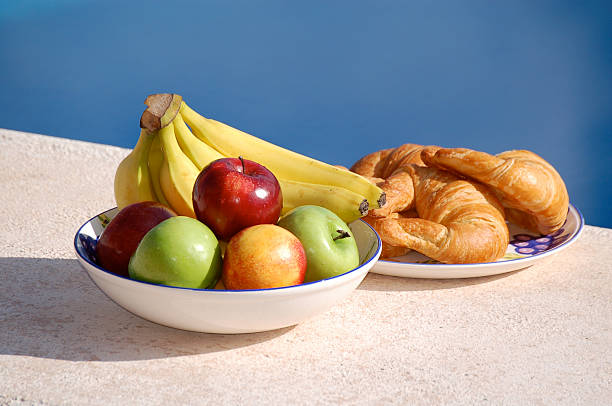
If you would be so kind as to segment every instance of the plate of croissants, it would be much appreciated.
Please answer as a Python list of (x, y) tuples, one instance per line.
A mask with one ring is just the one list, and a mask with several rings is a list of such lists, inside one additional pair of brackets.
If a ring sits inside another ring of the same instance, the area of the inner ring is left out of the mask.
[(570, 202), (564, 181), (552, 165), (533, 152), (525, 150), (510, 150), (495, 155), (470, 149), (405, 144), (395, 148), (384, 149), (364, 156), (349, 169), (363, 176), (379, 186), (385, 194), (386, 202), (381, 207), (370, 210), (363, 219), (375, 229), (383, 242), (381, 258), (369, 272), (395, 276), (418, 278), (464, 278), (494, 275), (525, 268), (570, 246), (580, 236), (584, 223), (583, 215)]

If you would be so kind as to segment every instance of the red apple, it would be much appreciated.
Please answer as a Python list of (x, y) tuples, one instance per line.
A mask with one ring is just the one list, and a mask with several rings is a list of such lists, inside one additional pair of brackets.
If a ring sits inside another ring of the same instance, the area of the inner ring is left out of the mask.
[(297, 285), (303, 282), (307, 266), (307, 259), (305, 251), (299, 239), (286, 229), (270, 224), (261, 224), (244, 229), (232, 237), (227, 246), (223, 263), (222, 280), (226, 289), (232, 290), (273, 288), (278, 287)]
[(145, 201), (132, 204), (125, 207), (114, 217), (101, 234), (96, 245), (96, 254), (98, 264), (105, 269), (119, 275), (128, 277), (128, 264), (139, 243), (147, 232), (166, 219), (176, 216), (175, 212), (161, 203), (150, 201)]
[(273, 173), (263, 166), (255, 162), (241, 158), (222, 158), (212, 162), (202, 170), (195, 182), (193, 192), (193, 205), (197, 219), (209, 226), (219, 239), (227, 241), (239, 231), (247, 227), (259, 224), (272, 224), (276, 223), (280, 215), (282, 207), (282, 195), (279, 183)]

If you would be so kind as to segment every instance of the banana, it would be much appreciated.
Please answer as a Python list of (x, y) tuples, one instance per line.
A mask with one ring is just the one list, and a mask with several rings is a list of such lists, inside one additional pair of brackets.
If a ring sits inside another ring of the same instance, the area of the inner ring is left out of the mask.
[(332, 211), (347, 223), (354, 221), (368, 213), (368, 202), (363, 196), (338, 186), (322, 185), (302, 182), (290, 180), (278, 179), (282, 191), (283, 199), (283, 207), (281, 215), (283, 215), (294, 208), (303, 205), (316, 205), (324, 207)]
[[(333, 211), (347, 223), (354, 221), (367, 213), (368, 209), (368, 202), (363, 196), (338, 186), (322, 185), (297, 181), (278, 179), (283, 195), (283, 214), (296, 207), (307, 204), (323, 206)], [(175, 131), (176, 137), (181, 148), (200, 170), (214, 160), (226, 157), (196, 137), (187, 126), (179, 113), (174, 120)]]
[(363, 196), (367, 199), (370, 208), (379, 208), (386, 202), (384, 191), (359, 175), (283, 148), (214, 120), (206, 118), (193, 110), (183, 101), (179, 111), (182, 117), (191, 128), (196, 136), (225, 156), (240, 156), (261, 163), (270, 170), (280, 179), (342, 187)]
[(159, 132), (164, 154), (164, 158), (160, 172), (159, 178), (161, 187), (163, 194), (171, 206), (178, 214), (195, 218), (192, 196), (193, 187), (196, 179), (199, 173), (198, 169), (192, 161), (182, 152), (175, 136), (173, 125), (168, 125), (159, 130)]
[(171, 206), (164, 195), (160, 184), (159, 177), (161, 169), (164, 159), (164, 155), (160, 138), (157, 131), (150, 147), (148, 162), (149, 171), (154, 192), (159, 202), (169, 207)]
[(200, 171), (211, 162), (224, 157), (223, 155), (196, 137), (187, 126), (180, 114), (178, 114), (173, 121), (175, 133), (178, 143), (183, 151), (191, 160)]
[[(362, 196), (341, 187), (278, 179), (283, 195), (283, 214), (300, 205), (311, 204), (325, 207), (333, 211), (347, 223), (356, 220), (367, 213), (368, 207), (367, 200)], [(207, 166), (211, 162), (225, 156), (195, 136), (187, 126), (179, 113), (173, 121), (177, 140), (183, 151), (200, 170)]]
[(138, 141), (134, 148), (120, 163), (116, 171), (114, 181), (114, 192), (117, 205), (119, 210), (130, 204), (142, 201), (157, 201), (153, 188), (148, 167), (148, 157), (151, 144), (155, 135), (142, 128)]

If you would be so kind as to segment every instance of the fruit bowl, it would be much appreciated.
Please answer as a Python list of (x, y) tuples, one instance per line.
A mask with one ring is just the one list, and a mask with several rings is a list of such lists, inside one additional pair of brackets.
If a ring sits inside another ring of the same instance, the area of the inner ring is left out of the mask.
[(232, 334), (257, 332), (277, 329), (297, 324), (328, 309), (348, 296), (361, 282), (380, 256), (382, 243), (374, 230), (365, 222), (358, 220), (349, 225), (354, 234), (359, 249), (360, 265), (353, 270), (331, 278), (289, 287), (253, 290), (224, 290), (180, 288), (137, 281), (111, 273), (98, 265), (95, 256), (95, 247), (98, 238), (106, 226), (119, 210), (115, 208), (95, 216), (80, 227), (75, 236), (74, 245), (78, 260), (94, 283), (112, 300), (128, 311), (147, 320), (173, 328), (199, 332)]

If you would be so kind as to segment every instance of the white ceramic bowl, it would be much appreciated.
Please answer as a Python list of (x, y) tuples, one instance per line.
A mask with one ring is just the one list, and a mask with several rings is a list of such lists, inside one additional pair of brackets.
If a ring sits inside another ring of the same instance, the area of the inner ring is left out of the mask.
[(371, 267), (375, 264), (381, 254), (381, 240), (368, 223), (358, 220), (349, 225), (355, 236), (360, 254), (360, 266), (339, 276), (296, 286), (270, 289), (235, 291), (181, 288), (140, 282), (116, 275), (100, 267), (95, 260), (95, 245), (104, 228), (117, 212), (116, 208), (100, 214), (81, 226), (75, 236), (74, 244), (78, 260), (95, 284), (111, 299), (125, 309), (147, 320), (167, 326), (185, 330), (214, 333), (245, 333), (272, 330), (297, 324), (328, 309), (348, 296), (362, 281)]

